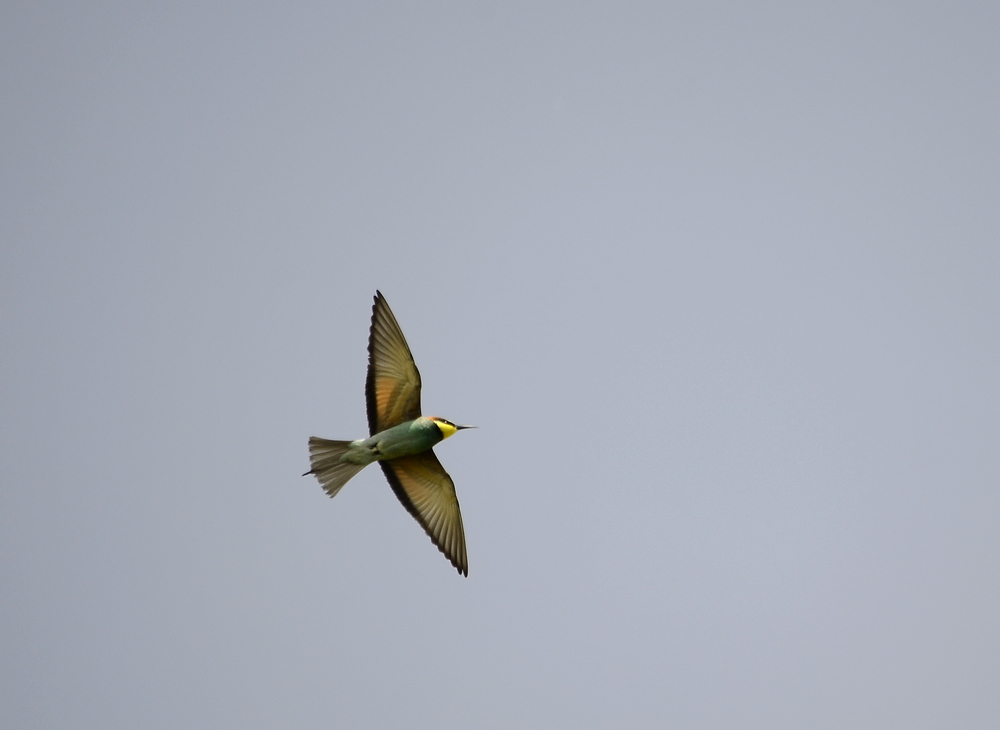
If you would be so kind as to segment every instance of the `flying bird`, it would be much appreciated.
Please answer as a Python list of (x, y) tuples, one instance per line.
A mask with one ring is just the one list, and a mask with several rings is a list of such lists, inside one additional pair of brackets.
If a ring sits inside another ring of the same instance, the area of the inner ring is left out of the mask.
[(437, 458), (432, 447), (460, 430), (476, 427), (466, 425), (460, 426), (437, 416), (422, 416), (420, 402), (421, 379), (406, 340), (383, 295), (377, 291), (374, 300), (368, 347), (369, 359), (366, 383), (367, 414), (371, 437), (352, 441), (340, 441), (311, 437), (309, 443), (311, 469), (303, 475), (314, 474), (331, 499), (355, 475), (368, 464), (378, 461), (397, 498), (423, 528), (431, 540), (462, 575), (469, 575), (463, 524), (454, 483)]

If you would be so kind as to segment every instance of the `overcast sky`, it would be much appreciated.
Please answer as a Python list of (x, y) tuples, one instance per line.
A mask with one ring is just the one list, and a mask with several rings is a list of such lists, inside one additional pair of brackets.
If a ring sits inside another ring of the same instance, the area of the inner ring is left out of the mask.
[[(1000, 709), (1000, 5), (986, 2), (688, 3), (9, 3), (0, 13), (0, 726), (11, 730), (233, 728), (830, 728), (997, 728)], [(393, 307), (423, 376), (423, 412), (478, 426), (435, 449), (456, 483), (468, 541), (469, 578), (459, 577), (397, 501), (378, 468), (368, 467), (331, 501), (307, 471), (309, 435), (346, 439), (368, 435), (363, 390), (372, 295), (379, 288)]]

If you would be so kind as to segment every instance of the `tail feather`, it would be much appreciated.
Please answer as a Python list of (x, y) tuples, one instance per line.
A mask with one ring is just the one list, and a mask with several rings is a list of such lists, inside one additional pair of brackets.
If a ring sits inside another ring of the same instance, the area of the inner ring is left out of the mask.
[(310, 437), (309, 446), (311, 470), (302, 476), (314, 474), (330, 497), (334, 497), (345, 484), (362, 469), (365, 465), (341, 462), (340, 457), (350, 449), (351, 441), (341, 441), (329, 440), (316, 437)]

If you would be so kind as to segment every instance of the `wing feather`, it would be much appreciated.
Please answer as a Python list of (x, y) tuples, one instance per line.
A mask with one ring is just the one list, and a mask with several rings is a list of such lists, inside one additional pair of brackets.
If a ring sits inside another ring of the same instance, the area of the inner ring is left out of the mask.
[(377, 291), (374, 302), (368, 349), (369, 353), (369, 364), (366, 383), (366, 397), (370, 436), (421, 415), (420, 402), (421, 379), (406, 340), (382, 293)]
[(420, 524), (436, 546), (462, 575), (468, 576), (468, 565), (463, 524), (454, 483), (442, 466), (432, 449), (418, 454), (379, 462), (394, 492), (402, 504)]

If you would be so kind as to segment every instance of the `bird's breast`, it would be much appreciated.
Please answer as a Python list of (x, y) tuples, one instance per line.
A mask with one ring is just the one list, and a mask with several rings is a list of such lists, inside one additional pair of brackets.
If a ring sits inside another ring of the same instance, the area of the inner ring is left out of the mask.
[(440, 430), (429, 418), (421, 417), (378, 433), (366, 440), (366, 445), (371, 444), (374, 448), (377, 460), (387, 460), (424, 452), (431, 448), (443, 438)]

